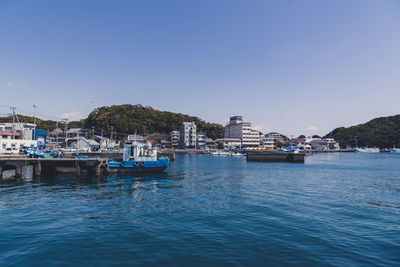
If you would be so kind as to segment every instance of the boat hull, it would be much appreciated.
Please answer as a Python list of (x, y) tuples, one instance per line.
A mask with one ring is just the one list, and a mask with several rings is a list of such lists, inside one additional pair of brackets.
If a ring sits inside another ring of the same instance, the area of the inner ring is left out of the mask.
[(108, 169), (110, 173), (148, 173), (161, 172), (165, 170), (169, 165), (169, 158), (165, 159), (160, 159), (156, 161), (143, 161), (139, 162), (131, 161), (115, 162), (117, 161), (109, 161), (109, 165)]
[(137, 167), (139, 168), (133, 167), (116, 167), (118, 168), (112, 167), (108, 169), (109, 173), (153, 173), (162, 172), (169, 166), (163, 166), (159, 167)]
[(366, 153), (380, 153), (380, 150), (377, 148), (355, 148), (354, 152), (355, 150), (355, 152)]

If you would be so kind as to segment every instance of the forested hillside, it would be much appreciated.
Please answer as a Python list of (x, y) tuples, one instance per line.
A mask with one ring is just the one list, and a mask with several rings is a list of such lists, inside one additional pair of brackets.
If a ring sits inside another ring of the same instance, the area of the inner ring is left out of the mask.
[(156, 132), (161, 133), (168, 133), (174, 130), (178, 130), (180, 126), (183, 122), (195, 122), (197, 126), (197, 130), (206, 132), (207, 136), (214, 139), (221, 138), (224, 136), (224, 127), (219, 124), (205, 122), (199, 118), (183, 114), (156, 110), (149, 107), (144, 107), (136, 105), (124, 104), (126, 105), (116, 105), (108, 107), (108, 106), (98, 108), (91, 113), (85, 121), (84, 128), (89, 128), (102, 129), (106, 131), (110, 131), (112, 125), (114, 130), (120, 133), (137, 133), (142, 135)]
[(327, 134), (325, 137), (332, 137), (339, 141), (342, 147), (350, 146), (355, 147), (355, 139), (357, 138), (359, 147), (370, 147), (389, 148), (395, 145), (400, 147), (400, 115), (393, 116), (376, 118), (366, 123), (346, 128), (344, 127), (338, 128)]

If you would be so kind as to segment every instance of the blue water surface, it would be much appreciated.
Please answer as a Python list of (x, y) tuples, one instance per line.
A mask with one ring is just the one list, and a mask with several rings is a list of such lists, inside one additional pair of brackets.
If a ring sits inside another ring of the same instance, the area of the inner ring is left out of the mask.
[(236, 158), (221, 156), (178, 156), (165, 173), (146, 176), (75, 177), (71, 175), (41, 178), (32, 182), (10, 181), (2, 183), (0, 189), (0, 266), (42, 266), (67, 265), (71, 266), (150, 265), (219, 266), (223, 265), (254, 266), (298, 264), (303, 265), (400, 265), (400, 155), (382, 154), (333, 153), (328, 154), (316, 154), (306, 158), (305, 164), (246, 162), (246, 158)]

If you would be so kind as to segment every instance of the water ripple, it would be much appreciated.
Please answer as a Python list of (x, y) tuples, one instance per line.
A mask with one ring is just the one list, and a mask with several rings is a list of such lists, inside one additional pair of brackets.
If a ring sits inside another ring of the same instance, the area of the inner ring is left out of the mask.
[(302, 265), (400, 265), (400, 171), (397, 158), (386, 155), (364, 155), (348, 153), (339, 153), (332, 155), (317, 154), (307, 158), (305, 164), (267, 163), (251, 163), (239, 158), (200, 156), (180, 156), (169, 168), (167, 173), (150, 176), (115, 175), (102, 177), (78, 177), (68, 176), (45, 177), (31, 183), (11, 181), (0, 185), (0, 262), (1, 266), (30, 265), (186, 265), (202, 266), (207, 265), (252, 265), (256, 266), (297, 264)]

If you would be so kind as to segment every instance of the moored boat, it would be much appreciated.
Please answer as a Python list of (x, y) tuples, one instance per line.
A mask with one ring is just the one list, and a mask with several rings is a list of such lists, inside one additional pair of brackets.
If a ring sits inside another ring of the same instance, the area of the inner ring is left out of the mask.
[(157, 157), (157, 150), (152, 148), (150, 144), (145, 144), (134, 141), (126, 143), (123, 150), (123, 161), (115, 161), (110, 159), (108, 163), (109, 167), (109, 172), (137, 173), (143, 173), (160, 172), (165, 170), (169, 165), (170, 159), (167, 157)]
[(400, 148), (391, 148), (390, 151), (390, 153), (399, 153), (400, 155)]
[(379, 153), (380, 151), (380, 149), (378, 148), (355, 148), (354, 150), (355, 152), (370, 153)]
[(225, 155), (223, 156), (228, 155), (229, 155), (229, 152), (225, 151), (215, 151), (210, 154), (214, 156), (218, 156)]
[(233, 152), (229, 153), (229, 156), (236, 157), (240, 157), (247, 156), (245, 154), (237, 152)]

